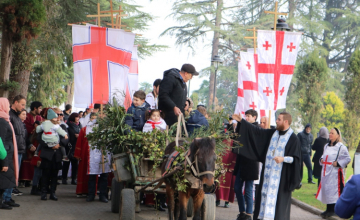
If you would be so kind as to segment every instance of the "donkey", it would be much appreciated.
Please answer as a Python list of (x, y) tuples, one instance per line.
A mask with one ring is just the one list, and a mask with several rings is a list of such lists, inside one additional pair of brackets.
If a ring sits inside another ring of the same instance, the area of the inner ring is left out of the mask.
[[(176, 185), (175, 179), (171, 177), (165, 179), (166, 187), (166, 192), (168, 200), (168, 206), (169, 220), (187, 220), (187, 205), (190, 195), (193, 199), (194, 209), (194, 215), (193, 220), (201, 220), (201, 208), (203, 201), (205, 193), (211, 192), (214, 188), (214, 176), (216, 156), (215, 151), (215, 138), (206, 138), (197, 138), (193, 140), (190, 146), (190, 153), (189, 158), (196, 171), (200, 175), (196, 178), (198, 178), (202, 181), (203, 185), (203, 190), (197, 189), (191, 189), (190, 185), (188, 185), (186, 192), (179, 191), (175, 191)], [(175, 150), (176, 142), (172, 142), (166, 147), (165, 151), (165, 155), (171, 155)], [(162, 173), (165, 173), (165, 168), (166, 162), (162, 163)], [(179, 141), (180, 146), (185, 142)], [(189, 167), (186, 168), (191, 170)]]

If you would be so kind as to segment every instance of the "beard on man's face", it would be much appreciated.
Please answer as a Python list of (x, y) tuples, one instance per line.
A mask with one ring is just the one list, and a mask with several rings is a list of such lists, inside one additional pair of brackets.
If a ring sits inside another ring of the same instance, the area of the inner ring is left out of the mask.
[(284, 129), (284, 125), (282, 123), (281, 125), (277, 125), (276, 130), (281, 131), (285, 130)]

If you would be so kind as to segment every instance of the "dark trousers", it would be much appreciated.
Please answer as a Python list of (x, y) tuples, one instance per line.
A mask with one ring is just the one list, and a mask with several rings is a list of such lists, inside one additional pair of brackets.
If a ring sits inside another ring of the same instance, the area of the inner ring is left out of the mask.
[(326, 211), (330, 212), (334, 212), (334, 210), (335, 204), (327, 204), (327, 206)]
[[(107, 198), (108, 198), (107, 185), (108, 173), (104, 173), (99, 175), (101, 176), (98, 178), (99, 190), (100, 192), (99, 197), (104, 196)], [(91, 196), (95, 196), (96, 190), (96, 178), (98, 175), (94, 174), (96, 175), (89, 175), (88, 190), (88, 195)]]
[(41, 185), (41, 192), (43, 193), (47, 193), (49, 187), (50, 187), (51, 193), (55, 193), (57, 186), (57, 178), (58, 170), (48, 169), (44, 169), (42, 170)]
[(311, 182), (312, 180), (312, 166), (310, 158), (310, 154), (302, 154), (302, 167), (304, 162), (306, 166), (308, 171), (308, 182)]
[(68, 171), (69, 169), (70, 163), (71, 161), (71, 166), (72, 168), (71, 173), (71, 177), (73, 181), (76, 180), (77, 176), (78, 168), (78, 160), (74, 159), (70, 159), (70, 161), (64, 161), (63, 163), (62, 174), (62, 178), (63, 180), (67, 180)]

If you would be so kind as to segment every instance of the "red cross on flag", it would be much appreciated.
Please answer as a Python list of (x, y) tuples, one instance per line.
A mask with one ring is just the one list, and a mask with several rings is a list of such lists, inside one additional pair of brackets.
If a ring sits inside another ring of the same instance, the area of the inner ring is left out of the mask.
[(135, 34), (118, 29), (90, 26), (73, 25), (72, 28), (73, 52), (74, 72), (75, 89), (74, 87), (75, 107), (81, 107), (88, 106), (93, 103), (105, 104), (112, 100), (113, 95), (117, 98), (122, 105), (124, 101), (124, 93), (126, 90), (126, 83), (130, 65), (135, 36)]
[(244, 110), (253, 109), (257, 111), (258, 111), (259, 107), (258, 86), (257, 62), (257, 55), (249, 52), (240, 52), (241, 61), (240, 64), (239, 68), (242, 75), (243, 86), (244, 104)]
[(257, 42), (258, 50), (258, 66), (259, 94), (261, 102), (261, 109), (274, 110), (286, 108), (286, 98), (293, 74), (301, 40), (302, 33), (277, 31), (270, 31), (258, 30)]

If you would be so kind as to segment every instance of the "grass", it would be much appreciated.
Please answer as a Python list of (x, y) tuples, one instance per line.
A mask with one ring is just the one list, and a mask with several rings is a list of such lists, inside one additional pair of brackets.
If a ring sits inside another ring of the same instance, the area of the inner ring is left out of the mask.
[[(321, 210), (325, 210), (326, 208), (326, 204), (324, 204), (315, 198), (314, 194), (317, 193), (318, 187), (317, 188), (317, 179), (313, 178), (313, 180), (316, 184), (308, 184), (308, 174), (306, 166), (304, 164), (304, 169), (302, 182), (302, 186), (300, 190), (296, 190), (292, 193), (292, 197), (310, 205), (317, 208)], [(347, 181), (349, 177), (353, 174), (353, 170), (351, 166), (352, 165), (352, 161), (351, 161), (348, 166), (346, 170), (346, 177), (345, 182)], [(353, 156), (356, 150), (352, 150), (349, 152), (352, 159), (353, 161)]]

